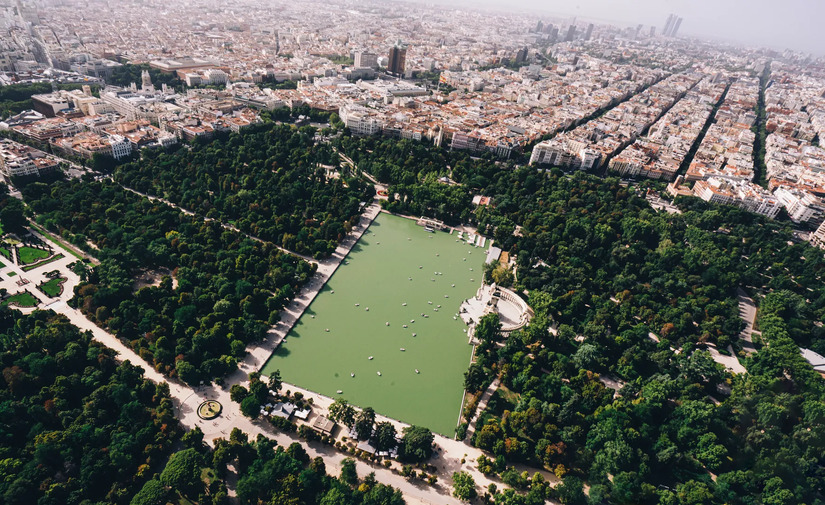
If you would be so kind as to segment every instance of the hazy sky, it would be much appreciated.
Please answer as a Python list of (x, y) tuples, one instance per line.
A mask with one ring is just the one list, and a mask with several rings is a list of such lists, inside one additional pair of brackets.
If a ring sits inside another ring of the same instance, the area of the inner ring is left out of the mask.
[(660, 33), (670, 12), (685, 18), (678, 33), (722, 39), (783, 49), (788, 48), (825, 55), (825, 0), (471, 0), (465, 0), (464, 5), (478, 5), (570, 15), (629, 24), (655, 25)]

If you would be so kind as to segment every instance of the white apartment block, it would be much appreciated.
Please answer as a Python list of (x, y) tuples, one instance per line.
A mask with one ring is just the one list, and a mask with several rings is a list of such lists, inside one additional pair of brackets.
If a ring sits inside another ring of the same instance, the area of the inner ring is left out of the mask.
[(0, 140), (0, 171), (8, 177), (27, 176), (39, 176), (54, 171), (58, 164), (57, 162), (46, 157), (46, 153), (41, 151), (10, 140)]
[(557, 139), (553, 139), (537, 144), (534, 148), (531, 155), (530, 164), (539, 164), (564, 167), (565, 168), (574, 168), (582, 170), (590, 170), (598, 167), (602, 154), (598, 151), (589, 147), (583, 142), (572, 140), (561, 141)]
[(109, 135), (108, 140), (111, 146), (112, 155), (116, 160), (130, 155), (132, 151), (132, 143), (124, 137), (119, 135)]
[(774, 195), (779, 199), (786, 209), (792, 221), (799, 223), (809, 223), (820, 224), (825, 218), (825, 203), (818, 197), (809, 192), (790, 187), (781, 186), (774, 191)]
[(369, 110), (363, 107), (355, 106), (347, 106), (341, 108), (339, 112), (340, 119), (350, 130), (353, 135), (362, 136), (374, 135), (382, 132), (382, 122), (372, 115)]
[(765, 189), (748, 181), (732, 180), (720, 177), (711, 177), (706, 180), (697, 181), (694, 185), (693, 190), (694, 195), (708, 202), (719, 204), (735, 205), (749, 212), (765, 216), (774, 219), (783, 205), (780, 199)]

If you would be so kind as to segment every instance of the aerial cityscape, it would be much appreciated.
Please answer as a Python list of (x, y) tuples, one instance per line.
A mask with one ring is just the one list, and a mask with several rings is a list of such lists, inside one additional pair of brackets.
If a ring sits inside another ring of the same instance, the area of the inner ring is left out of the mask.
[(410, 1), (0, 0), (0, 504), (246, 505), (647, 504), (825, 505), (825, 107), (825, 40), (815, 22), (825, 9), (757, 0), (741, 13), (720, 2), (717, 20), (707, 21), (714, 3), (629, 1), (432, 3)]

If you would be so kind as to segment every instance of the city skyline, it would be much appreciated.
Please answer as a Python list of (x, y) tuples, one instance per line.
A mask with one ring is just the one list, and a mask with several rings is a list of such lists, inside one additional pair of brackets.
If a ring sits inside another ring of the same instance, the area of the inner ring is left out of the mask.
[(811, 53), (816, 56), (825, 55), (825, 39), (818, 28), (816, 20), (825, 18), (825, 4), (807, 0), (790, 0), (779, 5), (769, 0), (728, 0), (724, 2), (714, 2), (710, 0), (672, 0), (664, 2), (655, 0), (579, 0), (575, 3), (534, 0), (517, 0), (505, 2), (501, 0), (489, 0), (449, 2), (437, 0), (442, 4), (510, 10), (550, 16), (575, 16), (582, 20), (590, 20), (608, 23), (620, 23), (630, 26), (640, 24), (656, 27), (656, 32), (661, 33), (670, 14), (684, 18), (678, 34), (685, 36), (693, 36), (721, 41), (780, 49), (789, 49)]

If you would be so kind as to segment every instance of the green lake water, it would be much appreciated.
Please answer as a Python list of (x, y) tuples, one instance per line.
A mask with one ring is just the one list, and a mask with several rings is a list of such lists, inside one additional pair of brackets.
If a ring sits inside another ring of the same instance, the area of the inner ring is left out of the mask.
[(472, 348), (467, 342), (466, 327), (460, 318), (454, 319), (463, 300), (474, 295), (481, 282), (485, 250), (456, 242), (456, 235), (443, 232), (428, 233), (412, 220), (381, 213), (362, 237), (263, 368), (262, 374), (278, 368), (285, 381), (331, 397), (342, 397), (358, 407), (372, 407), (379, 413), (410, 424), (423, 425), (438, 433), (452, 436), (457, 423), (463, 391), (463, 374), (469, 364)]

